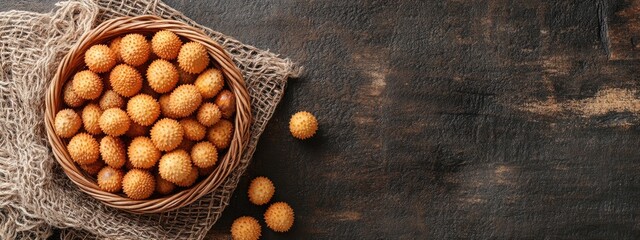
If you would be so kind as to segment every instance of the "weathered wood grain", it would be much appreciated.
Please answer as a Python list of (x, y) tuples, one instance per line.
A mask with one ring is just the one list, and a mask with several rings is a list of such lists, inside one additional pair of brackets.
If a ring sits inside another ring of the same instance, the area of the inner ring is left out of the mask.
[[(461, 238), (484, 239), (640, 239), (640, 130), (639, 69), (637, 46), (637, 1), (616, 0), (517, 1), (499, 0), (390, 1), (358, 0), (181, 1), (169, 0), (169, 4), (201, 23), (251, 44), (272, 50), (301, 63), (305, 68), (305, 75), (290, 82), (284, 98), (261, 140), (251, 166), (214, 231), (228, 231), (232, 221), (242, 215), (261, 216), (265, 208), (251, 205), (245, 195), (249, 180), (260, 175), (269, 176), (277, 186), (275, 201), (288, 201), (296, 211), (296, 221), (291, 232), (281, 235), (268, 230), (262, 221), (264, 239), (456, 239)], [(301, 110), (311, 111), (318, 116), (321, 131), (310, 141), (298, 141), (288, 135), (287, 123), (291, 114)]]
[(623, 1), (601, 1), (600, 6), (602, 10), (600, 15), (601, 19), (601, 27), (605, 49), (609, 54), (610, 59), (615, 60), (620, 60), (637, 59), (640, 55), (640, 1), (634, 0), (627, 0)]

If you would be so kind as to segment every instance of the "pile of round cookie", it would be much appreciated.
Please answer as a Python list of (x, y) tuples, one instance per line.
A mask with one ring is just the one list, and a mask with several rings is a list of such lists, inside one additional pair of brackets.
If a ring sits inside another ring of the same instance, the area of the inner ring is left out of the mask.
[(63, 87), (62, 95), (66, 108), (57, 113), (54, 122), (54, 128), (57, 135), (63, 138), (69, 138), (67, 149), (70, 156), (86, 173), (97, 177), (97, 183), (102, 190), (114, 193), (122, 192), (131, 199), (148, 199), (155, 193), (162, 195), (170, 194), (180, 187), (187, 188), (208, 175), (215, 169), (219, 154), (229, 147), (234, 130), (232, 122), (236, 107), (234, 94), (225, 88), (224, 76), (220, 70), (211, 66), (209, 56), (204, 46), (196, 42), (184, 43), (175, 33), (164, 30), (155, 33), (150, 40), (142, 34), (132, 33), (111, 40), (109, 44), (92, 45), (84, 54), (85, 69), (77, 72)]

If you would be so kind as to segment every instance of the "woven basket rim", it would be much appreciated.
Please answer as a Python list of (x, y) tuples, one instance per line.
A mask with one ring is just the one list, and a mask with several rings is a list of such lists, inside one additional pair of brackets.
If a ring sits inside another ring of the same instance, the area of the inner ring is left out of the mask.
[[(180, 21), (164, 19), (153, 15), (143, 15), (135, 17), (121, 17), (108, 20), (83, 35), (62, 60), (46, 92), (45, 103), (45, 124), (47, 136), (55, 158), (69, 178), (83, 191), (106, 205), (132, 213), (157, 213), (171, 211), (189, 204), (214, 190), (223, 183), (234, 169), (238, 166), (245, 148), (249, 140), (249, 130), (252, 118), (251, 114), (250, 99), (243, 76), (225, 49), (201, 31)], [(227, 152), (222, 159), (219, 158), (214, 171), (206, 178), (187, 189), (165, 196), (153, 199), (139, 200), (130, 199), (123, 195), (105, 192), (99, 188), (94, 177), (89, 176), (73, 161), (67, 151), (65, 141), (56, 135), (53, 126), (55, 115), (63, 106), (61, 94), (62, 88), (75, 72), (82, 67), (84, 52), (92, 45), (105, 42), (111, 38), (129, 33), (141, 33), (154, 32), (161, 30), (170, 30), (183, 38), (203, 44), (210, 55), (212, 64), (221, 70), (225, 78), (225, 83), (236, 96), (236, 108), (233, 137)]]

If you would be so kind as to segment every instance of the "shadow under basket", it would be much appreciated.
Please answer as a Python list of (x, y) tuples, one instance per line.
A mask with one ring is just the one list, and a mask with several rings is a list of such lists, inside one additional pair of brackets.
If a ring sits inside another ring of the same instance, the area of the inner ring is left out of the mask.
[[(249, 139), (249, 131), (251, 120), (250, 98), (241, 72), (231, 59), (229, 55), (219, 44), (197, 29), (179, 21), (162, 19), (156, 16), (144, 15), (145, 16), (116, 18), (104, 22), (91, 31), (83, 35), (76, 44), (62, 60), (53, 79), (46, 93), (45, 125), (48, 139), (55, 157), (67, 176), (84, 192), (107, 205), (115, 208), (134, 213), (157, 213), (169, 211), (185, 206), (210, 193), (220, 185), (239, 164), (243, 151)], [(162, 30), (170, 30), (185, 40), (201, 43), (207, 50), (212, 60), (212, 64), (221, 70), (225, 78), (225, 84), (236, 96), (236, 108), (233, 136), (229, 147), (224, 156), (219, 159), (213, 172), (207, 177), (189, 188), (174, 193), (170, 195), (158, 197), (154, 194), (150, 199), (140, 200), (134, 200), (121, 193), (110, 193), (100, 189), (95, 178), (84, 172), (71, 158), (66, 147), (68, 141), (56, 135), (54, 129), (54, 121), (56, 113), (63, 108), (62, 89), (66, 81), (70, 80), (77, 70), (81, 70), (84, 66), (84, 52), (94, 44), (103, 44), (115, 37), (131, 33), (150, 34)]]

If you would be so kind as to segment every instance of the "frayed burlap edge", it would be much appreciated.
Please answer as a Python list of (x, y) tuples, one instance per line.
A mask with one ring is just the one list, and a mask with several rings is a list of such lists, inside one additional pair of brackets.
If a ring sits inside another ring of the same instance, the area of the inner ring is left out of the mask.
[[(20, 11), (0, 12), (0, 108), (0, 161), (0, 239), (44, 239), (51, 235), (54, 228), (59, 228), (63, 239), (92, 238), (127, 239), (202, 239), (220, 216), (253, 154), (260, 136), (283, 94), (287, 78), (296, 76), (301, 72), (290, 60), (278, 58), (275, 54), (243, 44), (234, 39), (200, 25), (160, 1), (148, 0), (84, 0), (59, 2), (56, 10), (44, 14)], [(228, 51), (244, 75), (251, 98), (252, 114), (251, 136), (239, 166), (217, 190), (190, 205), (169, 213), (137, 215), (126, 213), (106, 206), (79, 191), (62, 172), (51, 154), (44, 130), (43, 115), (45, 90), (60, 60), (82, 34), (106, 20), (114, 17), (143, 15), (152, 14), (165, 18), (179, 20), (201, 29)]]

